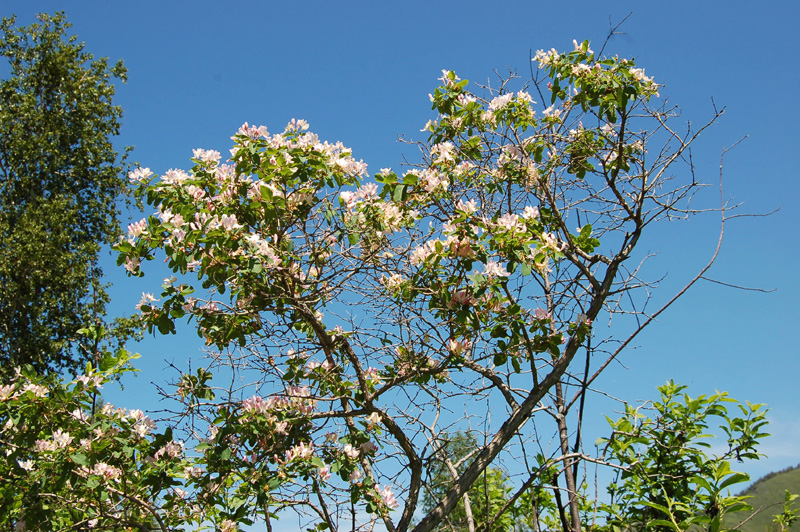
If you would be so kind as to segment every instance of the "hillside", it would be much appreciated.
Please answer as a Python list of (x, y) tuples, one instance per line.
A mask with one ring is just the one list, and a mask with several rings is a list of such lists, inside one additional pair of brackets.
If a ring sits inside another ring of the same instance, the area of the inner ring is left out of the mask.
[[(785, 489), (795, 493), (800, 493), (800, 464), (799, 466), (781, 471), (771, 473), (758, 480), (740, 495), (750, 495), (749, 503), (755, 510), (764, 509), (740, 528), (744, 532), (765, 532), (765, 530), (772, 530), (772, 517), (781, 510), (784, 499)], [(733, 518), (727, 521), (727, 526), (734, 526), (747, 517), (747, 513), (733, 514), (741, 518)], [(800, 499), (793, 505), (800, 511)], [(795, 525), (794, 529), (799, 529), (800, 525)]]

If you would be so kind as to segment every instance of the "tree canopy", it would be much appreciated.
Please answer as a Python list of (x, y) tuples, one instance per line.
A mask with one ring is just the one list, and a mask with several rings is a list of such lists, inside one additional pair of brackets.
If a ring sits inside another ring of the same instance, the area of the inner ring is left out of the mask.
[[(659, 100), (659, 85), (631, 60), (595, 54), (586, 40), (567, 52), (538, 51), (539, 74), (521, 85), (513, 75), (496, 86), (474, 88), (446, 69), (430, 99), (436, 115), (425, 127), (420, 160), (402, 173), (385, 167), (372, 175), (345, 145), (320, 140), (303, 120), (293, 120), (279, 133), (245, 123), (234, 135), (228, 161), (217, 150), (196, 148), (189, 170), (173, 169), (156, 178), (148, 167), (130, 173), (155, 213), (129, 225), (127, 238), (117, 243), (118, 263), (133, 276), (144, 276), (148, 261), (163, 257), (175, 275), (164, 280), (159, 296), (145, 293), (138, 307), (150, 330), (170, 335), (187, 319), (210, 349), (207, 366), (176, 374), (175, 386), (163, 391), (175, 402), (160, 427), (140, 410), (92, 406), (97, 387), (127, 368), (128, 354), (107, 352), (75, 380), (43, 379), (27, 366), (0, 388), (0, 437), (8, 452), (0, 470), (14, 488), (2, 490), (5, 523), (50, 528), (136, 529), (145, 523), (162, 531), (208, 526), (227, 532), (263, 519), (269, 531), (277, 519), (292, 513), (306, 530), (517, 530), (597, 531), (723, 529), (722, 515), (746, 506), (726, 489), (748, 478), (731, 470), (731, 459), (757, 459), (757, 441), (764, 436), (764, 406), (734, 402), (723, 393), (692, 398), (679, 386), (668, 382), (655, 404), (625, 407), (595, 450), (583, 440), (583, 417), (598, 377), (634, 338), (707, 271), (714, 259), (659, 309), (647, 308), (653, 284), (642, 278), (635, 249), (653, 224), (695, 213), (688, 203), (699, 186), (687, 151), (705, 126), (679, 131), (672, 121), (676, 113)], [(618, 472), (605, 499), (587, 488), (594, 465)], [(714, 454), (704, 444), (717, 430), (724, 449)], [(728, 209), (719, 207), (723, 227)]]
[(14, 17), (3, 19), (0, 25), (0, 53), (8, 63), (8, 76), (0, 82), (0, 239), (3, 243), (0, 266), (0, 372), (8, 375), (21, 364), (32, 364), (39, 370), (73, 369), (89, 357), (94, 348), (77, 334), (80, 329), (103, 318), (107, 298), (97, 258), (101, 245), (114, 242), (119, 234), (117, 201), (126, 187), (123, 161), (111, 142), (119, 132), (122, 109), (113, 104), (114, 80), (125, 81), (127, 72), (121, 61), (110, 67), (106, 59), (96, 59), (68, 31), (70, 26), (63, 13), (38, 16), (38, 22), (27, 27), (16, 28)]

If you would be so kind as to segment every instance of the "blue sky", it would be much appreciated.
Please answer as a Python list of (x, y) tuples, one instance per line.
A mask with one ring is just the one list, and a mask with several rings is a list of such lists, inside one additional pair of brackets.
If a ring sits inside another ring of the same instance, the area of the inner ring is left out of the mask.
[[(770, 404), (773, 438), (762, 447), (771, 457), (747, 469), (755, 476), (800, 462), (799, 361), (795, 331), (800, 284), (794, 270), (798, 261), (798, 171), (794, 159), (800, 147), (798, 105), (792, 101), (800, 84), (800, 68), (795, 44), (800, 7), (793, 1), (768, 2), (755, 9), (753, 2), (716, 0), (662, 2), (578, 0), (566, 4), (555, 2), (207, 2), (64, 2), (3, 0), (1, 14), (17, 13), (21, 24), (32, 22), (34, 12), (65, 9), (75, 32), (93, 54), (126, 61), (130, 82), (119, 88), (116, 102), (126, 110), (119, 145), (134, 145), (132, 159), (160, 174), (170, 168), (187, 167), (192, 148), (227, 150), (231, 134), (245, 121), (280, 131), (291, 117), (304, 118), (321, 138), (346, 144), (375, 171), (382, 167), (399, 167), (404, 153), (414, 159), (414, 148), (397, 142), (398, 134), (421, 140), (420, 128), (432, 117), (428, 97), (444, 67), (473, 82), (486, 82), (511, 69), (528, 75), (531, 50), (572, 47), (572, 39), (589, 39), (598, 50), (610, 26), (632, 13), (606, 51), (632, 58), (664, 87), (661, 93), (682, 109), (682, 118), (699, 125), (712, 115), (712, 100), (728, 111), (696, 146), (693, 156), (700, 179), (717, 181), (722, 148), (749, 137), (725, 157), (725, 195), (753, 214), (781, 210), (768, 217), (737, 219), (729, 225), (723, 250), (710, 276), (726, 283), (777, 289), (769, 295), (702, 282), (638, 339), (636, 349), (628, 351), (597, 385), (630, 401), (655, 397), (655, 387), (670, 378), (690, 385), (692, 394), (726, 390), (739, 399)], [(717, 217), (710, 216), (660, 227), (643, 243), (644, 250), (658, 253), (647, 270), (654, 278), (667, 274), (656, 300), (664, 300), (707, 261), (717, 237)], [(163, 382), (165, 359), (180, 365), (190, 356), (199, 357), (199, 345), (189, 328), (175, 339), (149, 339), (136, 349), (142, 353), (140, 378), (128, 382), (125, 392), (109, 391), (110, 401), (134, 407), (134, 399), (152, 396), (150, 381)], [(156, 273), (139, 280), (125, 279), (108, 258), (105, 268), (114, 284), (114, 313), (130, 312), (143, 291), (157, 291), (161, 279)]]

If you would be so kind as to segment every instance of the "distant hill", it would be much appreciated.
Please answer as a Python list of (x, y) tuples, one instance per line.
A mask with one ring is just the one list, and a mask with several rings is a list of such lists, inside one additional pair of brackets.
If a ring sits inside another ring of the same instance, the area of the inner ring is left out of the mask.
[[(740, 494), (750, 496), (747, 502), (753, 506), (754, 510), (764, 509), (740, 528), (744, 532), (764, 532), (773, 530), (772, 520), (774, 515), (782, 510), (785, 491), (788, 490), (793, 493), (800, 493), (800, 464), (798, 466), (769, 474), (758, 480)], [(726, 521), (726, 526), (735, 526), (749, 515), (745, 512), (731, 515)], [(800, 509), (799, 499), (794, 504), (795, 508)], [(800, 524), (796, 524), (793, 529), (800, 530)]]

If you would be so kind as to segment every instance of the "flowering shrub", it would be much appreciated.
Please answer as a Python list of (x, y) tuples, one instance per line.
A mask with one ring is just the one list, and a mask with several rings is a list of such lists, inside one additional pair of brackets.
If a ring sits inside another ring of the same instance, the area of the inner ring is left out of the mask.
[[(181, 375), (173, 397), (182, 404), (191, 451), (171, 436), (178, 426), (159, 432), (141, 413), (89, 408), (90, 393), (119, 367), (88, 374), (66, 387), (23, 372), (1, 391), (9, 421), (2, 438), (14, 442), (6, 465), (17, 480), (38, 489), (13, 497), (15, 510), (5, 518), (30, 525), (114, 527), (154, 521), (164, 531), (186, 523), (228, 530), (293, 509), (313, 529), (371, 529), (379, 519), (388, 530), (433, 530), (461, 503), (467, 503), (471, 487), (490, 465), (517, 460), (510, 503), (531, 499), (530, 490), (551, 490), (562, 527), (580, 530), (588, 500), (580, 489), (585, 460), (579, 430), (587, 389), (619, 351), (609, 350), (610, 331), (595, 326), (598, 316), (639, 315), (637, 288), (648, 286), (624, 267), (648, 224), (688, 208), (684, 202), (698, 183), (669, 183), (667, 169), (681, 158), (693, 138), (669, 135), (668, 113), (651, 106), (660, 87), (630, 60), (597, 57), (584, 41), (569, 53), (539, 52), (535, 57), (548, 79), (510, 92), (506, 87), (470, 92), (467, 81), (446, 70), (430, 99), (437, 116), (426, 125), (422, 162), (401, 173), (383, 168), (369, 179), (366, 166), (345, 146), (320, 140), (303, 120), (292, 120), (280, 134), (245, 123), (234, 136), (228, 160), (215, 150), (195, 149), (190, 170), (171, 169), (157, 179), (144, 167), (130, 173), (155, 213), (129, 225), (127, 238), (118, 243), (119, 262), (132, 276), (143, 276), (146, 263), (162, 253), (176, 276), (166, 280), (158, 297), (146, 293), (138, 307), (151, 332), (175, 333), (177, 321), (187, 318), (214, 353), (207, 368)], [(443, 468), (439, 451), (456, 428), (483, 426), (483, 439), (461, 468)], [(417, 514), (434, 470), (454, 472), (439, 501), (421, 520)], [(211, 375), (222, 372), (255, 384), (238, 389), (216, 385)], [(645, 127), (663, 132), (664, 144), (647, 160), (645, 142), (654, 137)], [(651, 320), (646, 319), (621, 340), (623, 347)], [(752, 427), (745, 422), (731, 429), (738, 434)], [(558, 445), (544, 451), (551, 436)], [(508, 505), (488, 520), (495, 523)], [(55, 479), (53, 494), (43, 488)]]

